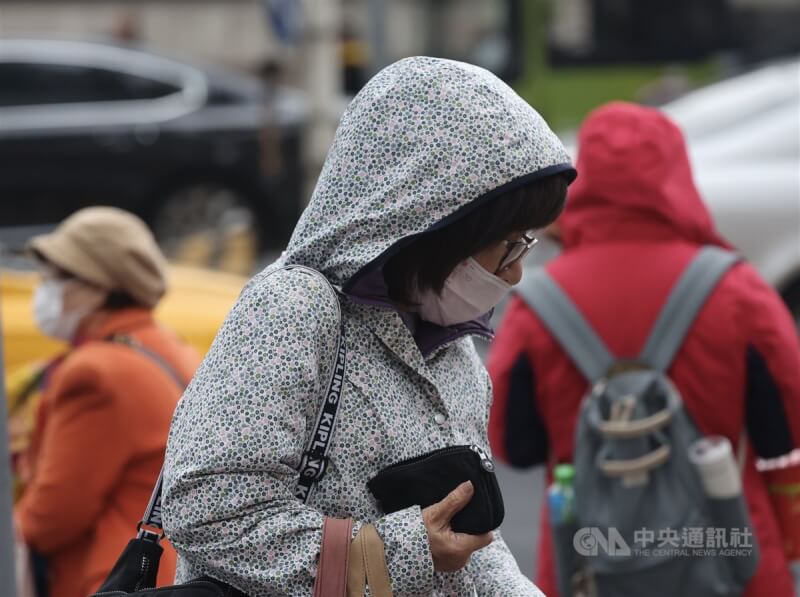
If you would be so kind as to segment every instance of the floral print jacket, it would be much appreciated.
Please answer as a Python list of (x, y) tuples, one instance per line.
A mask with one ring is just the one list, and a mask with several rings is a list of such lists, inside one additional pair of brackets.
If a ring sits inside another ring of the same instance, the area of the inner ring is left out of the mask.
[[(357, 95), (344, 115), (313, 196), (281, 260), (249, 281), (176, 410), (166, 454), (163, 505), (164, 528), (180, 556), (178, 581), (210, 573), (252, 595), (308, 596), (312, 593), (324, 515), (374, 523), (383, 540), (395, 596), (532, 596), (542, 594), (520, 572), (498, 531), (491, 546), (474, 553), (463, 571), (435, 574), (419, 506), (384, 515), (365, 483), (381, 469), (403, 459), (451, 445), (477, 444), (488, 450), (487, 425), (491, 383), (473, 344), (472, 335), (492, 337), (483, 319), (448, 328), (413, 321), (395, 310), (387, 298), (380, 267), (410, 237), (453, 220), (483, 202), (539, 176), (572, 171), (568, 154), (538, 114), (497, 78), (478, 67), (434, 58), (408, 58), (383, 70)], [(347, 360), (343, 390), (326, 473), (305, 504), (294, 497), (300, 462), (315, 423), (333, 367), (340, 320), (344, 326)], [(279, 269), (285, 264), (300, 264), (321, 272), (325, 278), (302, 269)], [(339, 290), (338, 298), (325, 279)]]

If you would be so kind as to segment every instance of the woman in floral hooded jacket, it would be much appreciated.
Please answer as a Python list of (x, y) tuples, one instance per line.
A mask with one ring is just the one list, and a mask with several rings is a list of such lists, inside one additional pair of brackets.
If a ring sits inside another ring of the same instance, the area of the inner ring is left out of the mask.
[[(355, 519), (355, 532), (362, 523), (373, 523), (383, 541), (394, 595), (455, 595), (541, 595), (521, 573), (498, 532), (483, 538), (452, 533), (437, 505), (385, 514), (367, 488), (367, 480), (392, 463), (448, 446), (470, 444), (487, 447), (487, 423), (491, 394), (490, 380), (474, 348), (472, 336), (493, 337), (487, 324), (493, 305), (521, 276), (521, 258), (533, 242), (527, 231), (550, 224), (562, 209), (567, 185), (576, 175), (563, 146), (537, 113), (502, 82), (483, 69), (452, 61), (421, 57), (402, 60), (379, 73), (352, 102), (343, 117), (312, 198), (282, 258), (248, 283), (176, 411), (165, 460), (163, 526), (180, 555), (178, 581), (208, 574), (253, 595), (311, 595), (325, 516)], [(332, 373), (342, 317), (347, 359), (342, 394), (325, 474), (304, 504), (294, 496), (302, 458)], [(471, 545), (459, 563), (445, 562), (440, 542)], [(338, 289), (338, 302), (324, 280), (298, 269), (280, 269), (289, 263), (315, 269)], [(473, 280), (475, 296), (458, 293)]]

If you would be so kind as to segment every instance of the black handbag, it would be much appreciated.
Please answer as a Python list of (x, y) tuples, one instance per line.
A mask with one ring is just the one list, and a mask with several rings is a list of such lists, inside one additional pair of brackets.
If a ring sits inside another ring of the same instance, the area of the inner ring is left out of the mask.
[[(143, 518), (138, 524), (136, 537), (129, 542), (100, 588), (91, 597), (248, 597), (245, 593), (219, 580), (206, 576), (180, 584), (156, 588), (158, 567), (163, 550), (159, 543), (164, 536), (161, 516), (162, 470), (158, 478)], [(315, 428), (301, 462), (295, 496), (305, 503), (309, 496), (313, 485), (322, 479), (327, 467), (330, 442), (335, 429), (340, 400), (325, 399), (318, 415)], [(174, 369), (160, 356), (127, 336), (112, 336), (106, 340), (132, 348), (155, 363), (183, 389), (186, 385)], [(328, 389), (325, 396), (340, 395), (342, 391), (340, 380), (344, 377), (346, 360), (344, 325), (340, 314), (340, 335)], [(313, 270), (300, 266), (286, 266), (307, 271), (317, 276), (322, 276)]]
[(396, 463), (382, 470), (368, 482), (368, 487), (387, 514), (415, 505), (424, 508), (440, 501), (461, 483), (468, 480), (474, 485), (474, 495), (470, 502), (451, 519), (451, 527), (454, 531), (472, 534), (483, 534), (499, 527), (504, 517), (504, 503), (496, 477), (494, 464), (483, 449), (475, 445), (464, 445), (444, 448)]
[(228, 585), (210, 577), (204, 577), (182, 584), (155, 588), (160, 558), (164, 549), (158, 544), (163, 537), (160, 514), (160, 503), (162, 483), (162, 476), (160, 475), (143, 519), (139, 524), (137, 536), (129, 542), (100, 588), (91, 597), (107, 597), (129, 595), (137, 597), (247, 597), (245, 594)]

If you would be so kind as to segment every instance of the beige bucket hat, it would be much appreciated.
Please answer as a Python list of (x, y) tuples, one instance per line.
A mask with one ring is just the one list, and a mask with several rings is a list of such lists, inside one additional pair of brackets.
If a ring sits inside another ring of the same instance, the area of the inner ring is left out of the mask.
[(92, 207), (80, 210), (66, 219), (51, 233), (34, 237), (29, 244), (29, 248), (37, 257), (62, 269), (80, 279), (107, 290), (124, 292), (139, 303), (147, 307), (154, 307), (167, 290), (164, 256), (159, 249), (151, 232), (141, 219), (131, 213), (112, 207)]

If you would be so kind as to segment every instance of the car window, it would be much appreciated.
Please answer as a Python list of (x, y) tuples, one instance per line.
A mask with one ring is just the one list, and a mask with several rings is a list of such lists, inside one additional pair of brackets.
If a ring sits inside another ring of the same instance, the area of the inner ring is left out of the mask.
[(95, 67), (49, 63), (6, 62), (0, 64), (0, 103), (1, 107), (51, 104), (151, 99), (161, 97), (178, 91), (178, 87), (170, 84), (131, 74)]

